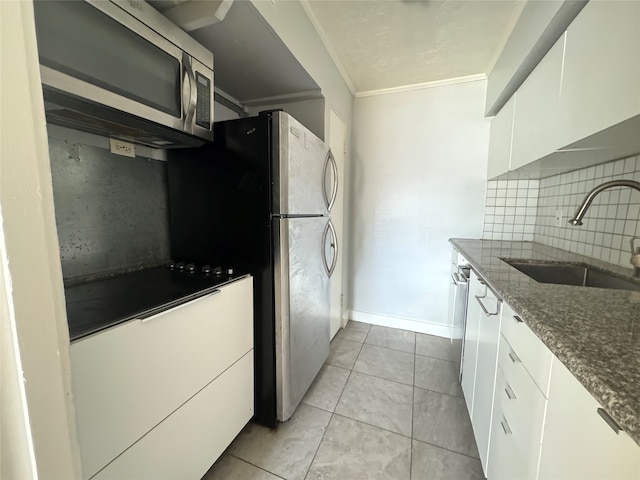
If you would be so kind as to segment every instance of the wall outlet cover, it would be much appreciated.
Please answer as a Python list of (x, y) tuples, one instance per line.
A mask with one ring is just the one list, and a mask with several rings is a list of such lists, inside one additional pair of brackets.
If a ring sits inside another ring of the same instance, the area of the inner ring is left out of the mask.
[(562, 227), (563, 225), (563, 211), (562, 209), (558, 209), (556, 210), (555, 219), (555, 226), (558, 227)]
[(135, 157), (135, 144), (128, 142), (116, 139), (110, 138), (110, 149), (111, 153), (128, 157)]

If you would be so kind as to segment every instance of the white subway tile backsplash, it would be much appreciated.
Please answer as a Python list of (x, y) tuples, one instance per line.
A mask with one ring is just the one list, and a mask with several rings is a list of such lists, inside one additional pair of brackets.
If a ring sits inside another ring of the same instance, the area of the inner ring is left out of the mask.
[[(574, 227), (567, 223), (588, 192), (598, 185), (610, 180), (622, 178), (640, 181), (640, 156), (635, 156), (539, 180), (500, 180), (488, 182), (485, 214), (484, 235), (485, 239), (534, 241), (624, 266), (629, 267), (630, 248), (629, 243), (632, 236), (640, 235), (640, 192), (624, 187), (607, 190), (596, 196), (585, 216), (581, 227)], [(555, 213), (559, 208), (563, 213), (563, 225), (555, 227)]]

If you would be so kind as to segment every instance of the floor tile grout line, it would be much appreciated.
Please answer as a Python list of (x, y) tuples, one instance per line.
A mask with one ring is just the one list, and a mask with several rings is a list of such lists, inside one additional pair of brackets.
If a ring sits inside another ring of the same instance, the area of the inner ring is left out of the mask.
[[(285, 480), (287, 480), (284, 478), (277, 474), (255, 464), (249, 461), (231, 453), (228, 453), (228, 455), (233, 457), (250, 465), (260, 470), (268, 473), (275, 476), (280, 479)], [(217, 459), (216, 462), (218, 461)]]
[(416, 389), (415, 385), (416, 375), (416, 355), (414, 352), (414, 361), (413, 378), (412, 393), (411, 416), (411, 430), (410, 451), (409, 478), (412, 479), (413, 459), (414, 422), (415, 410), (415, 393)]
[(415, 438), (411, 439), (431, 446), (439, 448), (443, 450), (463, 456), (467, 458), (475, 460), (479, 462), (480, 462), (480, 458), (476, 457), (457, 451), (451, 449), (434, 443), (425, 441), (417, 438)]
[[(415, 354), (415, 351), (412, 351), (402, 350), (397, 348), (393, 348), (388, 346), (375, 344), (373, 343), (369, 343), (365, 341), (365, 342), (362, 343), (364, 344), (381, 348), (383, 348), (394, 351), (402, 352), (410, 354)], [(415, 350), (415, 344), (414, 346), (414, 350)]]
[(457, 398), (462, 398), (464, 401), (464, 397), (461, 395), (453, 395), (434, 390), (427, 388), (422, 387), (420, 386), (414, 385), (414, 388), (418, 388), (422, 390), (443, 395), (450, 397)]
[[(361, 372), (357, 370), (353, 370), (351, 371), (361, 375), (365, 375), (371, 377), (387, 381), (392, 382), (396, 384), (412, 387), (414, 386), (411, 384), (405, 383), (379, 376), (367, 373)], [(414, 364), (414, 368), (415, 370), (415, 366)]]
[(334, 416), (338, 416), (356, 422), (390, 433), (400, 436), (407, 439), (412, 440), (412, 437), (380, 426), (372, 424), (362, 420), (353, 418), (345, 414), (337, 412), (334, 412)]
[(455, 364), (456, 362), (451, 360), (445, 359), (438, 357), (433, 356), (424, 354), (420, 354), (416, 353), (415, 355), (417, 356), (434, 359), (443, 361)]
[[(312, 467), (318, 452), (321, 446), (327, 431), (332, 420), (336, 414), (335, 411), (341, 399), (347, 384), (353, 372), (353, 369), (349, 369), (349, 374), (343, 386), (337, 401), (332, 412), (324, 432), (312, 459), (312, 460), (305, 474), (304, 480), (306, 480)], [(358, 355), (359, 357), (360, 352), (359, 350)]]

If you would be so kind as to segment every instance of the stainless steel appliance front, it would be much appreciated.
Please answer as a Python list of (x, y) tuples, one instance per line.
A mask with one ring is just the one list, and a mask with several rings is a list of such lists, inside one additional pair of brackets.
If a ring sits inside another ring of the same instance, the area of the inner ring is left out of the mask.
[(329, 310), (330, 290), (329, 277), (325, 270), (322, 240), (325, 226), (330, 220), (325, 217), (308, 217), (304, 218), (283, 218), (278, 220), (278, 225), (275, 229), (274, 248), (276, 358), (277, 419), (284, 422), (289, 419), (318, 373), (329, 353)]
[(34, 7), (42, 81), (48, 122), (159, 148), (200, 145), (205, 140), (212, 140), (213, 104), (213, 55), (144, 1), (86, 1), (35, 1)]
[(466, 265), (452, 265), (451, 279), (452, 283), (450, 294), (450, 301), (452, 313), (452, 345), (454, 349), (454, 359), (460, 379), (462, 375), (462, 361), (464, 357), (464, 338), (466, 330), (466, 324), (470, 268)]

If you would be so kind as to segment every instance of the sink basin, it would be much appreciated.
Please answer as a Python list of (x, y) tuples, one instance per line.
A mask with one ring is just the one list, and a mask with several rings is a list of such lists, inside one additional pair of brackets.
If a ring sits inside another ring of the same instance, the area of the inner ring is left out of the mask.
[(510, 265), (539, 283), (545, 283), (591, 287), (640, 291), (640, 284), (614, 275), (586, 264), (570, 264), (568, 263), (538, 264), (504, 260)]

